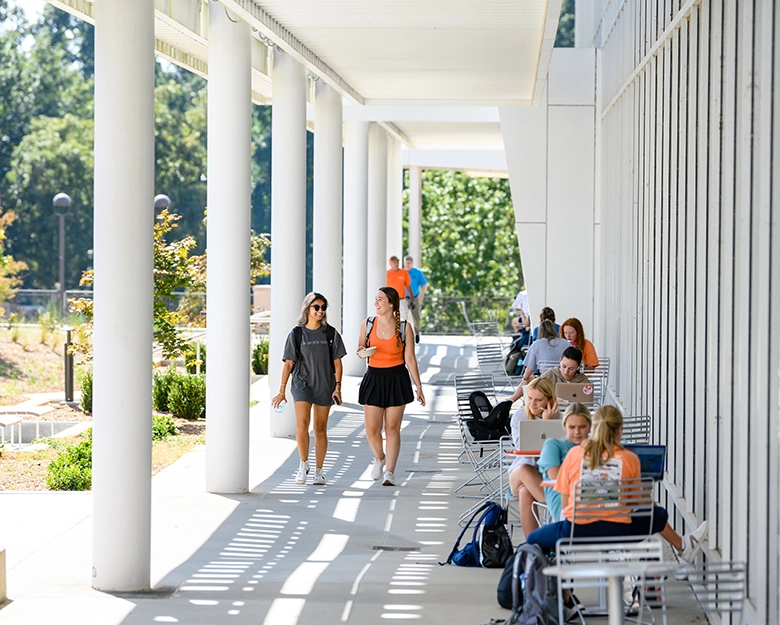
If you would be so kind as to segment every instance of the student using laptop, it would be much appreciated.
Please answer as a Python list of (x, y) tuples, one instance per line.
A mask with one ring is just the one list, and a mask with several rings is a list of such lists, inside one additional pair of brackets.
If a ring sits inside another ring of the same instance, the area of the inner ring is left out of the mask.
[[(555, 385), (559, 382), (576, 382), (589, 383), (589, 379), (578, 371), (582, 357), (580, 350), (569, 345), (560, 338), (554, 340), (554, 344), (544, 338), (533, 343), (527, 353), (525, 359), (526, 369), (523, 380), (509, 399), (514, 402), (523, 397), (523, 385), (528, 383), (533, 376), (533, 372), (539, 360), (546, 360), (548, 355), (553, 354), (551, 360), (560, 359), (559, 367), (548, 370), (541, 377), (550, 381), (555, 395)], [(550, 337), (553, 327), (552, 322), (546, 320), (542, 325), (542, 337)], [(549, 348), (553, 352), (547, 352)]]
[[(571, 449), (566, 456), (558, 472), (555, 489), (561, 496), (565, 520), (546, 525), (527, 535), (527, 543), (540, 545), (543, 549), (554, 549), (558, 539), (570, 537), (572, 528), (574, 489), (577, 482), (588, 479), (588, 475), (614, 474), (615, 479), (640, 478), (640, 461), (635, 454), (627, 450), (620, 444), (623, 422), (622, 414), (615, 406), (602, 406), (594, 414), (592, 436), (581, 445)], [(707, 521), (703, 522), (694, 532), (681, 537), (668, 523), (668, 512), (662, 506), (655, 506), (652, 518), (652, 528), (647, 527), (647, 518), (631, 518), (605, 507), (603, 520), (585, 519), (574, 525), (573, 537), (613, 537), (646, 535), (650, 529), (653, 534), (658, 533), (675, 548), (681, 559), (690, 564), (694, 562), (707, 532)]]
[(599, 367), (599, 360), (594, 346), (591, 341), (585, 338), (584, 331), (582, 324), (577, 318), (569, 318), (560, 325), (560, 336), (582, 351), (585, 366), (589, 368)]
[[(532, 511), (532, 504), (535, 499), (532, 492), (541, 493), (540, 485), (542, 478), (536, 466), (536, 459), (528, 457), (517, 457), (508, 470), (510, 489), (513, 495), (518, 497), (521, 523), (527, 536), (531, 532), (524, 529), (536, 526)], [(513, 442), (516, 448), (520, 448), (519, 433), (519, 421), (539, 419), (559, 419), (559, 411), (551, 381), (540, 378), (536, 378), (530, 382), (526, 390), (525, 399), (525, 407), (515, 412), (511, 420), (511, 429)]]
[(576, 384), (591, 384), (587, 376), (579, 371), (583, 355), (579, 348), (572, 346), (568, 346), (563, 352), (560, 358), (559, 367), (547, 370), (541, 377), (550, 380), (553, 385), (554, 391), (557, 383)]

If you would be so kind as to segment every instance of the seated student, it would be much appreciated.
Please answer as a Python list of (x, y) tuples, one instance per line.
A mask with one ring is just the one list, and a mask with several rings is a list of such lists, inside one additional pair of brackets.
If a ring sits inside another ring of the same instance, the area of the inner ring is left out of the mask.
[(576, 347), (570, 346), (566, 348), (561, 356), (559, 367), (548, 370), (540, 377), (551, 380), (554, 390), (558, 383), (566, 383), (587, 384), (591, 383), (587, 376), (579, 371), (582, 358), (582, 352)]
[(533, 512), (533, 502), (546, 503), (551, 517), (555, 521), (559, 520), (561, 515), (561, 499), (559, 494), (549, 487), (542, 488), (541, 481), (556, 480), (561, 465), (569, 450), (587, 439), (590, 432), (591, 422), (591, 411), (583, 404), (575, 403), (569, 406), (564, 414), (562, 423), (566, 438), (562, 439), (549, 438), (545, 443), (533, 474), (529, 468), (518, 468), (516, 474), (510, 474), (510, 489), (514, 482), (520, 482), (519, 487), (512, 492), (519, 497), (519, 508), (523, 532), (527, 536), (539, 527)]
[(538, 367), (539, 361), (559, 361), (564, 351), (570, 344), (565, 340), (558, 337), (553, 322), (546, 320), (540, 324), (539, 331), (539, 339), (534, 341), (529, 348), (524, 362), (526, 367), (524, 375), (524, 380), (526, 384), (531, 380)]
[[(625, 449), (620, 443), (623, 421), (620, 411), (615, 406), (602, 406), (595, 412), (591, 437), (580, 446), (574, 447), (567, 454), (557, 476), (555, 490), (560, 493), (565, 520), (543, 526), (527, 536), (527, 543), (537, 544), (546, 550), (553, 550), (558, 539), (571, 536), (575, 484), (581, 480), (586, 481), (597, 473), (602, 478), (606, 474), (615, 479), (640, 478), (640, 463), (636, 454)], [(621, 515), (619, 510), (604, 507), (603, 520), (583, 519), (574, 526), (574, 537), (614, 537), (647, 535), (649, 528), (653, 534), (658, 533), (674, 547), (683, 561), (693, 563), (707, 532), (707, 521), (703, 522), (695, 531), (682, 537), (672, 529), (668, 522), (668, 512), (662, 506), (655, 506), (652, 521), (652, 529), (648, 527), (648, 518), (633, 518)]]
[(576, 318), (569, 318), (560, 325), (560, 336), (582, 351), (583, 356), (582, 358), (586, 367), (593, 368), (599, 366), (599, 360), (595, 349), (593, 345), (589, 340), (585, 338), (583, 327), (580, 321)]
[[(527, 537), (531, 530), (525, 530), (526, 527), (537, 527), (531, 509), (533, 501), (537, 500), (532, 493), (541, 494), (541, 475), (537, 469), (535, 458), (517, 457), (508, 469), (510, 490), (519, 500), (521, 524)], [(519, 447), (519, 422), (524, 420), (545, 419), (555, 419), (559, 418), (558, 406), (551, 383), (547, 380), (536, 378), (527, 387), (525, 397), (525, 406), (513, 414), (511, 421), (511, 430), (514, 446)]]
[(555, 313), (553, 309), (549, 307), (544, 307), (540, 312), (540, 324), (533, 331), (533, 339), (537, 341), (541, 326), (541, 323), (547, 320), (551, 321), (554, 325), (556, 334), (557, 335), (560, 330), (559, 324), (555, 323), (556, 317)]

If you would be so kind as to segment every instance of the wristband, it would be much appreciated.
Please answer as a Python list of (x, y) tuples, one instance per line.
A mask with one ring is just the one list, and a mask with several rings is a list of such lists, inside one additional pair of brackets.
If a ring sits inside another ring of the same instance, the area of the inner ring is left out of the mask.
[(336, 381), (335, 384), (339, 386), (342, 384), (341, 381)]

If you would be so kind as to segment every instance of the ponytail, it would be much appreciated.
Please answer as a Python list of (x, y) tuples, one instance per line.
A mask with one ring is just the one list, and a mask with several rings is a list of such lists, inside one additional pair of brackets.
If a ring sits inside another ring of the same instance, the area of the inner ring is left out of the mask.
[(584, 454), (589, 469), (594, 470), (604, 465), (612, 458), (614, 453), (613, 449), (616, 444), (621, 448), (618, 433), (623, 424), (623, 416), (616, 407), (608, 405), (598, 408), (593, 419), (593, 427), (590, 438), (584, 444), (585, 449)]

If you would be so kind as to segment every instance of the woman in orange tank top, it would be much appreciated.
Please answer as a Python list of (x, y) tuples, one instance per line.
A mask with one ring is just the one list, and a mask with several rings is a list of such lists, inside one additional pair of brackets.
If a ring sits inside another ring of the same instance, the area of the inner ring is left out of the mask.
[[(425, 400), (415, 354), (414, 332), (407, 322), (402, 329), (400, 314), (400, 301), (397, 291), (390, 287), (381, 287), (376, 295), (374, 304), (377, 312), (367, 337), (368, 319), (363, 322), (359, 336), (358, 354), (362, 359), (361, 351), (367, 347), (376, 347), (376, 351), (369, 357), (367, 371), (360, 385), (359, 403), (363, 405), (367, 439), (375, 458), (371, 473), (372, 479), (377, 480), (382, 476), (384, 486), (395, 486), (394, 472), (400, 451), (400, 432), (405, 406), (414, 400), (410, 382), (410, 375), (416, 386), (416, 399), (424, 406)], [(387, 451), (383, 451), (382, 432), (384, 426)]]

